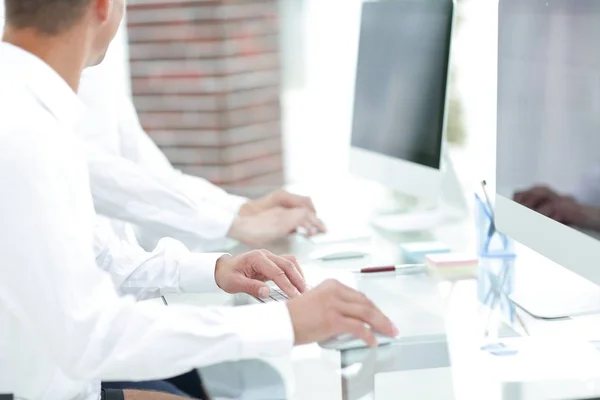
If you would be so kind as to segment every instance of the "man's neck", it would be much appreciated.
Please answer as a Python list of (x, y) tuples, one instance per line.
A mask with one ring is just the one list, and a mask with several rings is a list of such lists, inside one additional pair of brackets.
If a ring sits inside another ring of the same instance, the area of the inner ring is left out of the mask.
[(18, 47), (36, 56), (44, 61), (60, 75), (75, 92), (77, 93), (82, 72), (85, 67), (85, 49), (82, 45), (82, 41), (80, 36), (72, 34), (68, 34), (57, 36), (47, 36), (30, 29), (25, 29), (15, 30), (8, 27), (4, 33), (2, 40)]

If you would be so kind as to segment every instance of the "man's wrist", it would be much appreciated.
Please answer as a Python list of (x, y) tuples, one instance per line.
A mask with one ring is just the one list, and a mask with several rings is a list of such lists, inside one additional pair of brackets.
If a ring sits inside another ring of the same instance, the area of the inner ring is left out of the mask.
[(216, 282), (216, 271), (218, 260), (223, 257), (224, 253), (190, 253), (180, 259), (178, 264), (180, 283), (179, 281), (180, 291), (184, 293), (196, 293), (215, 292), (221, 289)]
[(240, 206), (238, 213), (238, 216), (243, 217), (250, 216), (254, 214), (255, 213), (253, 209), (252, 203), (253, 202), (249, 201)]
[(219, 289), (223, 290), (221, 285), (219, 283), (219, 270), (223, 269), (223, 264), (228, 260), (232, 258), (233, 257), (229, 254), (224, 254), (216, 260), (214, 274), (214, 280)]
[(243, 229), (242, 226), (244, 222), (244, 217), (240, 215), (237, 215), (233, 220), (230, 226), (227, 236), (228, 237), (237, 241), (242, 242), (243, 237), (242, 233)]

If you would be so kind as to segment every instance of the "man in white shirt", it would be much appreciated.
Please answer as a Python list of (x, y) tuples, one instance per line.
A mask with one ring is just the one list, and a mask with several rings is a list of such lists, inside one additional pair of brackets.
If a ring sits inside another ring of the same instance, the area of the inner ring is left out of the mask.
[(109, 62), (85, 71), (78, 94), (87, 107), (86, 111), (77, 129), (84, 139), (89, 150), (89, 165), (93, 198), (97, 212), (113, 219), (112, 226), (121, 239), (131, 239), (131, 232), (123, 221), (134, 224), (138, 242), (146, 249), (154, 248), (162, 237), (173, 237), (193, 250), (209, 251), (221, 248), (227, 236), (253, 247), (259, 247), (301, 229), (310, 235), (326, 231), (324, 224), (316, 215), (315, 208), (310, 198), (296, 195), (281, 190), (256, 200), (231, 195), (206, 180), (181, 173), (173, 168), (165, 156), (142, 128), (130, 97), (113, 76), (112, 64), (124, 62), (122, 55), (113, 47), (109, 52)]
[[(315, 342), (347, 331), (375, 346), (374, 334), (365, 324), (387, 335), (397, 335), (397, 329), (365, 296), (336, 282), (329, 281), (300, 296), (293, 293), (290, 302), (237, 308), (204, 308), (168, 307), (118, 296), (110, 276), (97, 267), (94, 246), (103, 246), (102, 235), (96, 235), (96, 217), (90, 192), (86, 155), (73, 130), (83, 107), (76, 95), (82, 69), (100, 61), (118, 25), (123, 8), (123, 0), (5, 0), (7, 25), (0, 48), (0, 177), (3, 187), (0, 199), (0, 361), (0, 393), (14, 393), (18, 399), (99, 399), (101, 380), (147, 380), (179, 374), (198, 366), (229, 360), (284, 354), (295, 344)], [(188, 286), (200, 290), (222, 289), (233, 293), (249, 279), (259, 279), (269, 275), (282, 282), (297, 275), (283, 271), (291, 266), (289, 261), (260, 250), (234, 258), (226, 255), (191, 254), (181, 247), (170, 254), (179, 266), (170, 270), (173, 290), (185, 290)], [(159, 394), (125, 392), (125, 399), (168, 399)], [(146, 282), (142, 277), (134, 277), (133, 290)], [(106, 254), (108, 264), (119, 258)], [(302, 282), (297, 282), (297, 291), (303, 291)]]

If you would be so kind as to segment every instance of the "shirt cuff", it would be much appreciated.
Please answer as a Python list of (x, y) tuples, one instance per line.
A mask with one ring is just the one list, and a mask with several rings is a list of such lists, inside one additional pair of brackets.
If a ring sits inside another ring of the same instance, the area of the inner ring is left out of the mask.
[(201, 293), (216, 292), (221, 290), (218, 286), (215, 280), (215, 268), (218, 259), (227, 253), (189, 253), (181, 258), (178, 263), (179, 273), (179, 285), (182, 292), (187, 293)]
[(248, 198), (235, 195), (228, 195), (224, 198), (225, 202), (221, 205), (227, 210), (237, 216), (241, 207), (250, 201)]
[(240, 354), (242, 359), (280, 356), (291, 352), (294, 344), (294, 331), (289, 311), (286, 304), (282, 303), (274, 303), (237, 307), (231, 308), (232, 316), (232, 323), (237, 333), (241, 338), (241, 345)]
[[(212, 236), (208, 240), (214, 240), (223, 239), (227, 237), (233, 223), (233, 222), (237, 216), (237, 211), (231, 211), (228, 209), (222, 208), (218, 205), (212, 205), (216, 209), (211, 211), (211, 217), (213, 224)], [(203, 227), (199, 227), (200, 230)]]

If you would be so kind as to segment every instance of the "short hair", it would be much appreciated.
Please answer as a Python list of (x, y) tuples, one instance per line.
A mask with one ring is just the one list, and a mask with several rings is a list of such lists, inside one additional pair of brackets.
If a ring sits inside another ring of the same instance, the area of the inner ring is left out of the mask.
[(42, 33), (51, 35), (58, 34), (72, 27), (83, 15), (86, 7), (90, 4), (91, 0), (4, 0), (6, 7), (6, 24), (19, 29), (32, 28)]

